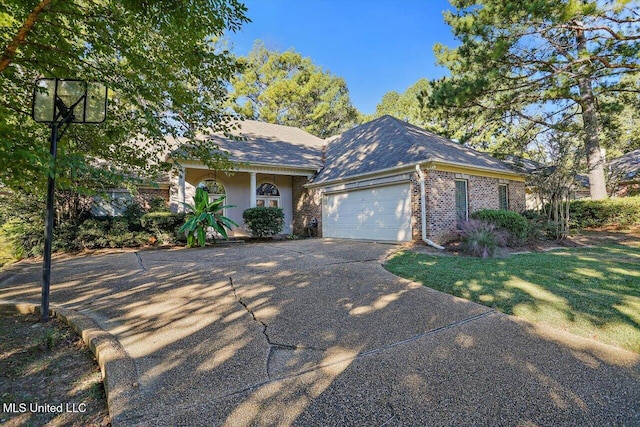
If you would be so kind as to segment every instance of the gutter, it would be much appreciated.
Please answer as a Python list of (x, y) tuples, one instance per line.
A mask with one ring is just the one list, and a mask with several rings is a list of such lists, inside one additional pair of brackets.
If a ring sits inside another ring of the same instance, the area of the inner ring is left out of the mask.
[(425, 176), (418, 163), (416, 166), (416, 170), (419, 176), (421, 197), (421, 214), (422, 236), (422, 240), (428, 245), (440, 250), (444, 250), (444, 247), (439, 245), (427, 238), (426, 217), (426, 195), (425, 180)]

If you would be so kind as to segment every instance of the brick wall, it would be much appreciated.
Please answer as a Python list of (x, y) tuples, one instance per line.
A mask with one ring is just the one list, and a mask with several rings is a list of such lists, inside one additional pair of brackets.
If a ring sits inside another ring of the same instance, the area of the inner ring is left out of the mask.
[(509, 206), (511, 210), (521, 213), (527, 209), (526, 204), (526, 189), (525, 182), (510, 181), (508, 182), (509, 198)]
[(135, 196), (135, 201), (143, 207), (143, 208), (148, 209), (150, 208), (150, 203), (153, 199), (158, 198), (163, 199), (169, 206), (170, 194), (170, 190), (167, 188), (138, 188), (137, 194)]
[(319, 189), (310, 189), (303, 187), (308, 181), (306, 177), (293, 176), (292, 181), (293, 227), (293, 233), (299, 235), (307, 235), (307, 231), (306, 227), (310, 225), (313, 218), (318, 219), (317, 237), (322, 237), (322, 196)]
[[(509, 203), (510, 209), (521, 213), (525, 208), (525, 183), (521, 182), (449, 172), (425, 170), (427, 217), (427, 237), (438, 243), (443, 243), (456, 237), (457, 219), (455, 206), (455, 181), (458, 179), (467, 180), (469, 213), (483, 209), (499, 209), (498, 184), (508, 184)], [(419, 178), (416, 172), (412, 179), (413, 232), (413, 239), (418, 241), (421, 237), (421, 207)]]

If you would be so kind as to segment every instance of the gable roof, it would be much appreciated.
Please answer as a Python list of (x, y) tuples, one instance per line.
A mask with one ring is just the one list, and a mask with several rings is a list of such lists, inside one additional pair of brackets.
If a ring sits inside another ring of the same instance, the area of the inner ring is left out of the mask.
[(636, 149), (610, 161), (609, 166), (615, 173), (619, 175), (622, 181), (629, 181), (637, 179), (640, 179), (640, 149)]
[(351, 129), (342, 134), (329, 139), (325, 154), (326, 158), (325, 167), (315, 178), (314, 183), (320, 183), (343, 179), (378, 171), (410, 166), (428, 162), (439, 162), (491, 170), (508, 174), (517, 174), (500, 161), (490, 156), (467, 147), (418, 127), (386, 115)]
[[(220, 150), (230, 153), (230, 160), (236, 163), (248, 163), (256, 165), (268, 165), (292, 167), (316, 171), (322, 167), (322, 151), (325, 141), (298, 128), (250, 120), (238, 121), (239, 128), (230, 132), (237, 140), (218, 133), (198, 136), (219, 146)], [(188, 143), (188, 140), (183, 140), (182, 143)]]
[(232, 131), (232, 135), (240, 137), (240, 140), (234, 140), (219, 134), (210, 135), (206, 138), (216, 143), (221, 149), (230, 153), (232, 162), (247, 162), (255, 164), (286, 165), (284, 166), (317, 169), (322, 168), (322, 148), (326, 141), (298, 128), (250, 120), (244, 120), (239, 123), (240, 129)]

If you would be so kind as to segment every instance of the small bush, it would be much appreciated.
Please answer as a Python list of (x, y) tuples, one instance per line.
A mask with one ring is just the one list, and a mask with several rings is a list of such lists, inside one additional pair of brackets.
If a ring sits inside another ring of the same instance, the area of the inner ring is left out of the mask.
[(104, 248), (109, 246), (107, 236), (110, 225), (108, 220), (88, 219), (83, 222), (79, 227), (77, 237), (77, 243), (81, 248), (90, 249)]
[(640, 226), (640, 196), (633, 197), (610, 199), (597, 201), (584, 199), (584, 200), (571, 201), (569, 218), (571, 226), (578, 228), (584, 228), (614, 226), (621, 228), (626, 228), (634, 226)]
[(505, 210), (492, 210), (487, 209), (477, 211), (471, 214), (471, 218), (489, 223), (494, 225), (509, 232), (512, 238), (509, 243), (512, 245), (522, 244), (527, 237), (528, 221), (524, 216), (516, 212)]
[(141, 205), (135, 202), (134, 202), (127, 205), (125, 209), (120, 218), (124, 219), (127, 222), (129, 230), (134, 231), (142, 231), (141, 220), (142, 217), (145, 213), (145, 211)]
[(497, 229), (495, 225), (484, 221), (476, 220), (471, 219), (460, 224), (460, 238), (462, 245), (462, 250), (470, 255), (485, 258), (495, 257), (499, 252), (500, 248), (506, 245), (507, 241), (507, 237), (504, 231)]
[(185, 213), (176, 213), (160, 211), (148, 213), (141, 217), (141, 224), (144, 229), (152, 232), (173, 232), (177, 226), (182, 224), (184, 221)]
[(77, 236), (80, 228), (75, 224), (71, 222), (64, 222), (56, 225), (54, 229), (54, 239), (52, 243), (52, 252), (65, 251), (76, 251), (82, 249), (77, 240)]
[(177, 231), (184, 221), (185, 215), (184, 213), (174, 213), (166, 211), (155, 211), (157, 212), (146, 213), (141, 219), (141, 224), (144, 230), (152, 234), (162, 243), (174, 243), (178, 240)]
[(33, 221), (29, 221), (19, 218), (12, 218), (5, 222), (0, 229), (0, 233), (9, 244), (9, 249), (12, 255), (15, 259), (21, 259), (27, 257), (38, 256), (42, 254), (44, 249), (44, 221), (40, 219)]
[(169, 207), (165, 199), (161, 197), (153, 197), (149, 202), (149, 212), (169, 212)]
[(251, 232), (253, 236), (258, 237), (272, 236), (281, 233), (284, 227), (284, 213), (282, 209), (270, 207), (256, 207), (248, 209), (243, 212), (243, 219), (247, 227)]

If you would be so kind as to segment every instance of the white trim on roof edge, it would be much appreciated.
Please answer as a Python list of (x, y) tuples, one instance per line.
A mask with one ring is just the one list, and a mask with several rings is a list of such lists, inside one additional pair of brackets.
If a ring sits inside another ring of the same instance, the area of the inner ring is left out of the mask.
[(347, 185), (347, 183), (361, 181), (365, 179), (372, 179), (378, 177), (391, 176), (401, 174), (407, 172), (413, 172), (416, 166), (420, 166), (424, 170), (438, 170), (438, 166), (445, 166), (462, 167), (471, 171), (475, 170), (481, 172), (503, 175), (506, 177), (513, 177), (523, 181), (525, 175), (517, 172), (478, 166), (473, 166), (461, 163), (452, 162), (437, 160), (430, 160), (428, 161), (420, 162), (388, 168), (376, 171), (359, 174), (337, 179), (315, 183), (309, 183), (304, 186), (308, 188), (329, 187), (339, 184), (343, 184)]
[[(283, 165), (261, 164), (252, 163), (248, 165), (236, 165), (236, 169), (225, 171), (230, 173), (237, 172), (241, 173), (246, 172), (251, 172), (273, 174), (280, 175), (303, 176), (309, 178), (315, 174), (317, 170), (317, 166), (309, 166), (304, 168), (294, 167)], [(212, 170), (202, 163), (191, 161), (183, 161), (179, 163), (182, 167), (187, 168), (207, 170)]]

